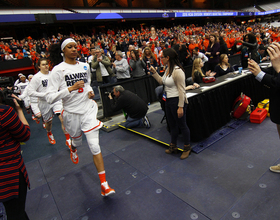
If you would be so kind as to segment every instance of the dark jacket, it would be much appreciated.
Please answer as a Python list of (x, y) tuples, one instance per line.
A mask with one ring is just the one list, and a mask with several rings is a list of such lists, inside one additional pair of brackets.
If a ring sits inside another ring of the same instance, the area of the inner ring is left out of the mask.
[(270, 87), (269, 96), (269, 101), (270, 101), (269, 105), (269, 109), (271, 121), (277, 124), (280, 124), (280, 113), (279, 115), (280, 109), (280, 74), (276, 72), (272, 67), (269, 68), (265, 69), (262, 70), (266, 73), (263, 78), (261, 82), (269, 87)]
[(216, 77), (222, 76), (224, 75), (231, 72), (234, 72), (234, 70), (231, 66), (226, 69), (227, 70), (222, 69), (220, 65), (218, 65), (220, 64), (216, 65), (214, 72), (216, 72), (215, 78)]
[(220, 45), (219, 43), (215, 43), (211, 48), (210, 43), (207, 49), (207, 52), (211, 52), (211, 55), (209, 57), (208, 63), (218, 63), (219, 61), (219, 55), (217, 55), (217, 52), (220, 52)]
[(148, 108), (147, 104), (138, 96), (135, 94), (127, 90), (124, 90), (120, 95), (116, 100), (116, 101), (113, 99), (110, 100), (111, 107), (113, 111), (118, 111), (122, 109), (125, 111), (130, 118), (142, 118), (146, 115)]
[(193, 82), (199, 84), (199, 83), (203, 83), (203, 76), (199, 73), (201, 72), (195, 71), (194, 73), (194, 77)]
[(234, 47), (236, 52), (237, 52), (241, 51), (241, 63), (243, 68), (247, 68), (248, 66), (248, 58), (250, 58), (250, 55), (252, 59), (259, 63), (260, 62), (256, 60), (258, 59), (254, 56), (257, 49), (258, 44), (257, 43), (253, 43), (243, 42), (243, 43), (238, 49), (236, 45), (237, 43), (236, 41), (235, 44), (233, 47)]
[(229, 52), (228, 48), (226, 44), (220, 44), (220, 55), (223, 54), (227, 54), (228, 56)]

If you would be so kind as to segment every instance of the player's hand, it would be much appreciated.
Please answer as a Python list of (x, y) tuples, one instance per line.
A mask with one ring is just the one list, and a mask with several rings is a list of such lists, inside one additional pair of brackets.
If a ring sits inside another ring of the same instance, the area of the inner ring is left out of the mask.
[(95, 96), (95, 95), (93, 91), (89, 91), (88, 93), (88, 97), (89, 99), (93, 99)]
[(108, 96), (109, 99), (113, 99), (111, 93), (109, 93)]
[(71, 92), (75, 90), (77, 90), (84, 87), (84, 82), (82, 79), (81, 81), (77, 81), (74, 85), (68, 88), (69, 92)]
[(248, 67), (250, 71), (251, 71), (254, 76), (257, 76), (261, 71), (261, 70), (258, 64), (252, 59), (248, 59)]

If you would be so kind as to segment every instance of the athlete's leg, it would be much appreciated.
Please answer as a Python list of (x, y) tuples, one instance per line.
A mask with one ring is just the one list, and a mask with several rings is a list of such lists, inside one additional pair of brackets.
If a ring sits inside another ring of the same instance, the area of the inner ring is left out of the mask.
[(99, 142), (99, 130), (95, 131), (96, 130), (91, 130), (93, 131), (85, 132), (85, 134), (89, 147), (93, 155), (93, 160), (99, 175), (101, 186), (101, 195), (103, 196), (107, 196), (111, 194), (115, 193), (115, 190), (110, 188), (106, 180), (105, 170), (104, 165), (104, 163), (100, 147)]
[(52, 126), (52, 120), (50, 121), (45, 122), (46, 130), (47, 132), (51, 132)]
[(63, 122), (62, 116), (59, 114), (58, 117), (61, 123), (61, 127), (64, 133), (64, 134), (68, 134), (68, 133), (65, 129)]

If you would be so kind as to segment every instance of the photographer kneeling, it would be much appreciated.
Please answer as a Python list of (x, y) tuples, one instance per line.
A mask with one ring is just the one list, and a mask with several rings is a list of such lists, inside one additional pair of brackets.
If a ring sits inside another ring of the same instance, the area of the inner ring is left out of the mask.
[(110, 92), (108, 96), (110, 100), (111, 107), (113, 111), (118, 111), (122, 109), (127, 115), (128, 116), (126, 121), (124, 125), (127, 128), (139, 127), (143, 127), (150, 128), (151, 126), (148, 118), (146, 115), (148, 108), (147, 104), (139, 97), (135, 94), (129, 91), (124, 89), (122, 86), (118, 85), (113, 87), (113, 93), (116, 99), (116, 100), (113, 99), (111, 94)]

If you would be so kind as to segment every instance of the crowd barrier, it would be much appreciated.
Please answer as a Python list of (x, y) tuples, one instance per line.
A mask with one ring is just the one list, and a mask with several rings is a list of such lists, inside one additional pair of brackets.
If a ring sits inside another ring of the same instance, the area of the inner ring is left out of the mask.
[[(242, 75), (238, 74), (233, 76), (229, 74), (217, 78), (215, 82), (207, 84), (201, 84), (201, 88), (195, 90), (191, 90), (187, 92), (189, 102), (187, 112), (187, 123), (191, 132), (191, 140), (195, 142), (200, 141), (210, 136), (214, 132), (226, 124), (231, 120), (230, 113), (234, 101), (242, 92), (251, 98), (255, 105), (264, 99), (269, 97), (269, 93), (268, 89), (258, 82), (252, 74), (247, 70), (242, 70), (248, 73)], [(110, 101), (108, 97), (108, 92), (111, 92), (114, 85), (122, 85), (127, 90), (131, 91), (139, 96), (147, 103), (158, 101), (155, 92), (155, 88), (159, 85), (154, 78), (150, 76), (145, 76), (141, 78), (128, 80), (123, 82), (101, 86), (99, 87), (101, 100), (103, 105), (103, 113), (104, 117), (110, 117), (121, 112), (112, 112), (110, 105)], [(233, 64), (239, 65), (239, 55), (232, 57)]]

